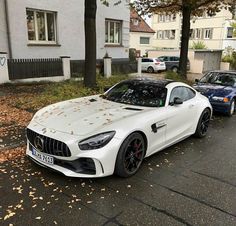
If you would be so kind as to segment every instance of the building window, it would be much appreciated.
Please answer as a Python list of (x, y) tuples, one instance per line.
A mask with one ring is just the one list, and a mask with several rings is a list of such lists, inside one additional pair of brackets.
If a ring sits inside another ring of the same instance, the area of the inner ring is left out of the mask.
[(164, 33), (164, 39), (169, 39), (170, 32), (168, 31), (170, 30), (165, 30)]
[(204, 29), (204, 39), (212, 39), (212, 35), (213, 31), (212, 29)]
[(157, 39), (163, 39), (163, 31), (157, 31)]
[(165, 16), (166, 15), (163, 14), (159, 15), (159, 22), (165, 22)]
[(233, 38), (233, 28), (232, 27), (228, 27), (227, 30), (227, 38)]
[(150, 43), (150, 37), (140, 37), (140, 44), (144, 44), (149, 45)]
[(121, 21), (107, 20), (105, 22), (105, 43), (108, 44), (121, 44)]
[(195, 39), (201, 39), (201, 29), (196, 29), (195, 32)]
[(175, 39), (175, 35), (176, 31), (174, 30), (169, 31), (171, 32), (170, 35), (170, 39)]
[(28, 39), (30, 43), (41, 43), (56, 44), (57, 39), (56, 38), (56, 13), (54, 12), (35, 10), (27, 9), (26, 12), (27, 19)]

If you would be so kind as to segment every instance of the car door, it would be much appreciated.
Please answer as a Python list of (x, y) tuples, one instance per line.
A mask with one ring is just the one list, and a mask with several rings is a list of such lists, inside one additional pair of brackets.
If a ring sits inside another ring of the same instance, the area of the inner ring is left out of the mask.
[[(172, 89), (169, 100), (169, 104), (167, 108), (167, 123), (166, 140), (166, 144), (169, 145), (174, 143), (192, 134), (196, 116), (197, 114), (197, 107), (195, 98), (196, 94), (195, 91), (190, 88), (183, 86), (179, 86)], [(174, 105), (172, 104), (175, 97), (182, 99), (183, 103), (178, 105)]]
[(141, 69), (142, 71), (146, 71), (148, 66), (148, 59), (147, 58), (143, 58), (142, 61), (141, 65)]
[(163, 61), (164, 61), (166, 65), (166, 69), (168, 70), (171, 69), (171, 62), (169, 58), (170, 57), (165, 56), (164, 58), (163, 56)]
[(175, 57), (170, 57), (171, 67), (178, 67), (179, 69), (179, 57), (177, 57), (173, 56)]

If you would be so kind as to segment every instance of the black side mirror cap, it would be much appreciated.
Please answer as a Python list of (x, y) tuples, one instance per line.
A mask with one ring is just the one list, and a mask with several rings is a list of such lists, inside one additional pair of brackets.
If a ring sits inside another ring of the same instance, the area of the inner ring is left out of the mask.
[(177, 97), (175, 97), (173, 103), (173, 105), (179, 105), (183, 104), (183, 100), (181, 98)]

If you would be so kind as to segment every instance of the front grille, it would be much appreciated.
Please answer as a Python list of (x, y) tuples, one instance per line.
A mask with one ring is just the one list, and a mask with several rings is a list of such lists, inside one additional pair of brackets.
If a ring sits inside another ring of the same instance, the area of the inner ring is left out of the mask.
[(65, 143), (62, 142), (48, 137), (37, 133), (29, 129), (27, 129), (27, 138), (33, 147), (34, 146), (37, 150), (37, 147), (35, 147), (35, 138), (38, 137), (43, 141), (42, 144), (42, 150), (40, 150), (41, 152), (46, 153), (52, 155), (66, 157), (70, 157), (71, 155), (71, 153), (68, 147)]

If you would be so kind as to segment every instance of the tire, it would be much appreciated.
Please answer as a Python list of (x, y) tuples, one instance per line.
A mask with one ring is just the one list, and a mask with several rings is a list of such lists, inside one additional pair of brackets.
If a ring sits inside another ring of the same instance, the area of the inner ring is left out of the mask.
[(147, 72), (150, 73), (154, 73), (154, 71), (153, 66), (152, 68), (151, 66), (147, 68)]
[(199, 119), (198, 123), (194, 136), (200, 138), (202, 138), (206, 136), (210, 121), (211, 115), (211, 114), (210, 110), (206, 108), (202, 113)]
[(176, 73), (178, 72), (178, 67), (172, 67), (172, 71)]
[(141, 165), (144, 158), (146, 149), (144, 139), (140, 133), (135, 132), (130, 135), (125, 139), (120, 148), (117, 157), (115, 167), (115, 174), (121, 177), (129, 177), (133, 175), (137, 172)]
[(227, 113), (227, 116), (231, 117), (234, 113), (235, 111), (235, 99), (232, 99), (230, 105), (229, 109)]

